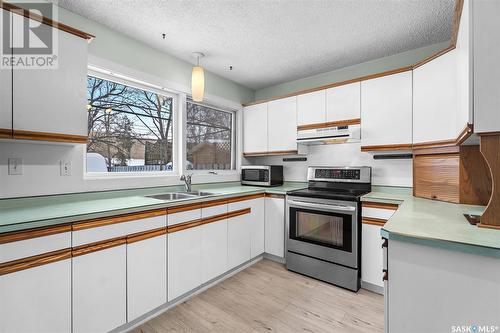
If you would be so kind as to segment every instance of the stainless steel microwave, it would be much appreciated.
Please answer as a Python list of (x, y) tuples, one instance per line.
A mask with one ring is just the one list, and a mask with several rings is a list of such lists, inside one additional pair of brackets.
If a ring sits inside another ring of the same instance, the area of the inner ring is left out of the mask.
[(283, 184), (283, 166), (276, 165), (264, 166), (256, 166), (253, 165), (249, 166), (242, 166), (241, 179), (241, 185), (266, 186), (279, 186)]

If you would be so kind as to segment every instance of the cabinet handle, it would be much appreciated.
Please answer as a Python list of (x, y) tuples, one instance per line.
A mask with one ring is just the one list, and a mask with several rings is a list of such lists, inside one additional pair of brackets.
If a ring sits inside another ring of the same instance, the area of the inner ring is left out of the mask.
[(388, 271), (384, 269), (383, 272), (383, 279), (381, 280), (385, 281), (388, 281)]

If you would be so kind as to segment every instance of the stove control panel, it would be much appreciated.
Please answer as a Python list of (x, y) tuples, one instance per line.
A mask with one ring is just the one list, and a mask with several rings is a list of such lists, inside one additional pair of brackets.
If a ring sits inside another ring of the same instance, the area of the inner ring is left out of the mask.
[(308, 167), (308, 181), (317, 181), (340, 182), (350, 182), (371, 183), (371, 167)]

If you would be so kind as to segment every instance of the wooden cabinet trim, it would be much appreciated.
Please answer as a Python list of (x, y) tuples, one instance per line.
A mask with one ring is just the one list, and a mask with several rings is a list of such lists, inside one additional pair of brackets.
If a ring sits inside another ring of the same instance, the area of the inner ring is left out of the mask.
[(34, 20), (71, 34), (87, 40), (92, 40), (95, 36), (64, 24), (50, 19), (34, 13), (17, 6), (13, 4), (2, 1), (0, 3), (0, 7), (8, 11), (13, 12), (17, 14), (21, 14), (23, 16)]
[(399, 205), (397, 204), (388, 203), (372, 202), (363, 202), (362, 205), (363, 208), (375, 208), (380, 209), (397, 210), (399, 207)]
[(182, 223), (167, 227), (167, 233), (173, 233), (184, 230), (199, 226), (210, 223), (216, 222), (222, 220), (231, 218), (251, 213), (251, 208), (247, 208), (238, 210), (202, 219), (199, 219)]
[(165, 215), (167, 214), (167, 209), (157, 209), (159, 210), (154, 210), (127, 214), (96, 219), (89, 220), (76, 222), (72, 225), (72, 230), (75, 231), (104, 226), (108, 225), (136, 220)]
[(228, 213), (226, 218), (232, 218), (243, 215), (252, 213), (251, 212), (251, 208), (247, 208), (243, 209), (231, 212)]
[(361, 124), (361, 119), (359, 118), (355, 118), (353, 119), (349, 119), (336, 121), (320, 123), (310, 124), (297, 126), (297, 131), (315, 129), (332, 127), (337, 126), (344, 126)]
[(363, 224), (367, 224), (379, 226), (384, 226), (384, 224), (388, 221), (384, 219), (366, 217), (362, 217), (362, 222)]
[(286, 195), (285, 194), (269, 193), (265, 193), (265, 197), (267, 198), (271, 198), (284, 199)]
[(491, 194), (486, 208), (480, 220), (480, 223), (482, 227), (488, 226), (495, 229), (500, 229), (500, 135), (480, 136), (480, 152), (483, 156), (490, 174), (491, 182)]
[(86, 136), (74, 135), (57, 133), (41, 132), (13, 129), (12, 139), (23, 140), (48, 141), (53, 142), (78, 143), (87, 143), (88, 137)]
[(202, 208), (207, 208), (216, 206), (223, 205), (228, 203), (228, 199), (221, 199), (217, 200), (210, 201), (204, 202), (202, 202)]
[(167, 231), (168, 233), (172, 233), (176, 232), (195, 227), (199, 226), (203, 224), (203, 220), (201, 219), (196, 219), (198, 220), (194, 220), (177, 224), (172, 226), (168, 226), (167, 229)]
[(0, 138), (6, 138), (11, 139), (13, 137), (13, 133), (11, 129), (6, 129), (0, 128)]
[(2, 244), (19, 241), (35, 238), (47, 236), (60, 233), (69, 232), (72, 230), (71, 225), (67, 224), (68, 225), (62, 225), (32, 229), (17, 231), (0, 234), (0, 244)]
[(459, 146), (472, 135), (473, 131), (473, 125), (468, 123), (466, 125), (455, 139), (444, 140), (432, 141), (418, 143), (414, 143), (413, 146), (414, 149), (433, 148), (445, 147), (454, 146)]
[(379, 145), (361, 146), (361, 151), (365, 152), (368, 151), (384, 151), (405, 150), (412, 150), (413, 145), (410, 143), (408, 144), (395, 144)]
[(241, 196), (236, 197), (228, 198), (228, 203), (232, 203), (249, 200), (266, 197), (265, 196), (265, 193), (255, 193), (257, 194), (252, 194)]
[(0, 264), (0, 276), (27, 269), (36, 267), (71, 258), (71, 249), (63, 249), (25, 258), (20, 259)]
[(167, 233), (167, 227), (157, 228), (159, 229), (150, 230), (133, 234), (127, 236), (126, 239), (127, 244), (128, 244), (140, 241), (159, 236), (168, 234)]
[(184, 212), (192, 210), (200, 209), (202, 208), (202, 204), (200, 203), (194, 203), (192, 204), (188, 204), (179, 206), (171, 207), (167, 208), (167, 212), (168, 214), (172, 214), (177, 213)]
[(266, 156), (285, 155), (296, 155), (298, 154), (298, 150), (282, 150), (278, 151), (274, 151), (258, 152), (244, 152), (243, 155), (245, 157), (249, 157)]
[(127, 240), (125, 235), (125, 237), (120, 237), (92, 243), (79, 246), (72, 249), (72, 256), (75, 257), (107, 249), (125, 244), (126, 244)]

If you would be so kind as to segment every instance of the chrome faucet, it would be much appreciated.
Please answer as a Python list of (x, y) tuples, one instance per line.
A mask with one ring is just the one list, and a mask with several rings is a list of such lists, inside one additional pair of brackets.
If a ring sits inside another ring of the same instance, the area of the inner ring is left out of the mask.
[(183, 181), (184, 181), (185, 185), (186, 192), (191, 192), (192, 190), (192, 174), (188, 174), (190, 175), (181, 175), (180, 180)]

